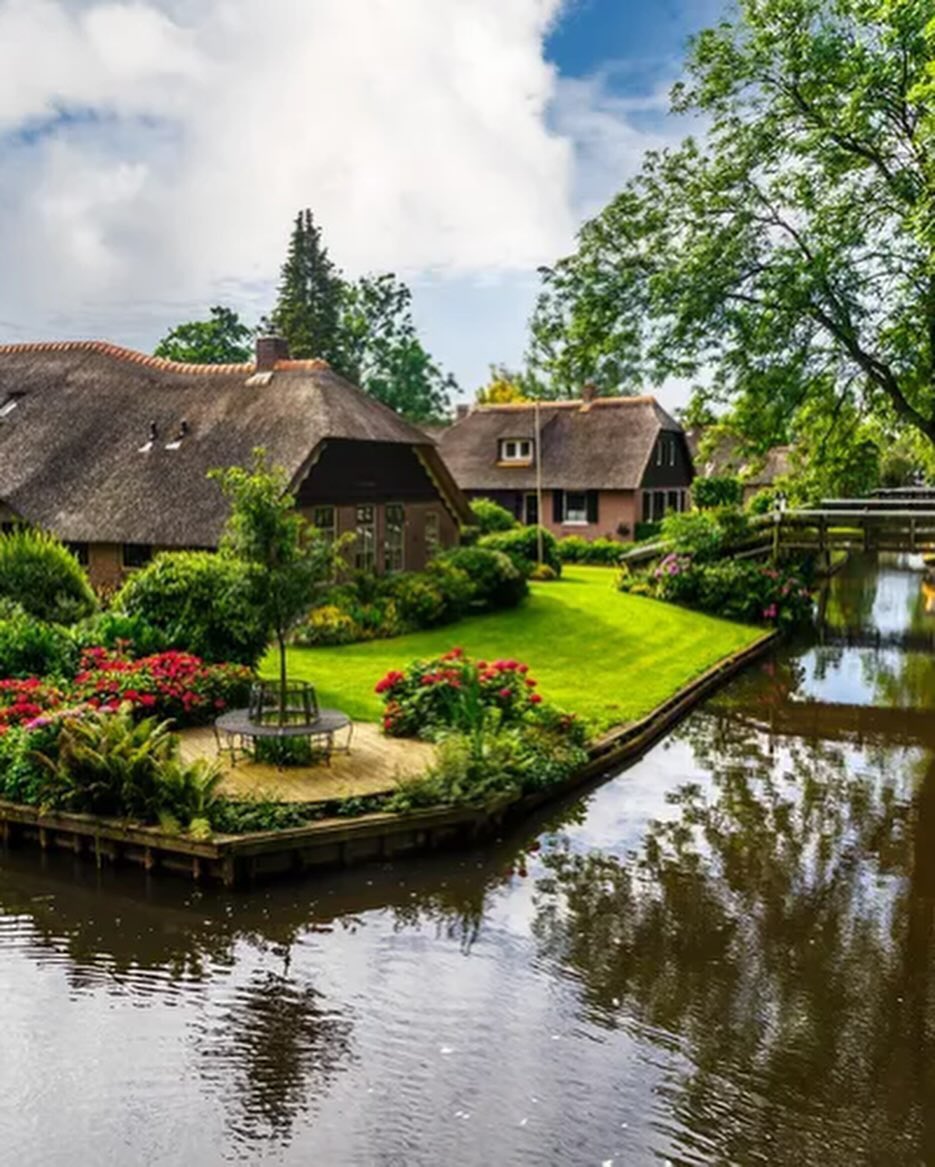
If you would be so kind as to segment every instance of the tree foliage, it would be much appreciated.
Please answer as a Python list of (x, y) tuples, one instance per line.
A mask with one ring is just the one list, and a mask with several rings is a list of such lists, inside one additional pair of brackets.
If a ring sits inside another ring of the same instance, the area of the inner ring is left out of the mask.
[(453, 377), (443, 373), (426, 350), (418, 336), (411, 312), (411, 291), (392, 272), (362, 278), (344, 288), (340, 327), (347, 375), (375, 398), (413, 421), (430, 421), (444, 417), (450, 405), (450, 395), (458, 389)]
[(288, 341), (291, 355), (296, 358), (323, 358), (340, 372), (346, 371), (346, 361), (340, 326), (345, 283), (323, 244), (321, 230), (315, 223), (311, 209), (303, 209), (296, 216), (286, 258), (282, 268), (277, 302), (271, 317), (272, 327)]
[(286, 641), (290, 631), (314, 604), (319, 591), (333, 579), (340, 544), (333, 545), (321, 537), (296, 509), (284, 470), (268, 465), (264, 450), (256, 449), (252, 468), (232, 467), (211, 472), (230, 504), (231, 510), (221, 547), (222, 553), (231, 555), (252, 567), (253, 605), (279, 646), (281, 691), (286, 692)]
[(806, 400), (831, 401), (829, 420), (844, 406), (890, 410), (895, 419), (935, 441), (935, 29), (930, 0), (740, 0), (738, 17), (702, 34), (692, 43), (686, 80), (673, 91), (673, 110), (705, 120), (707, 138), (648, 155), (641, 173), (581, 232), (577, 252), (549, 270), (533, 322), (532, 359), (557, 383), (568, 388), (590, 378), (605, 389), (714, 370), (708, 398), (730, 403), (742, 417), (742, 428), (768, 444), (779, 439)]
[(253, 354), (253, 332), (232, 309), (218, 305), (210, 308), (210, 319), (206, 321), (193, 321), (179, 324), (168, 332), (154, 349), (154, 355), (165, 359), (194, 364), (236, 364), (251, 361)]

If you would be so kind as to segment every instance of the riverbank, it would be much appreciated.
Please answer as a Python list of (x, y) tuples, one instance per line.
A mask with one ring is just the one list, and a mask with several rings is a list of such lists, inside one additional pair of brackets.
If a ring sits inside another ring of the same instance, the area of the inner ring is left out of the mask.
[(375, 813), (326, 818), (298, 827), (233, 836), (218, 835), (202, 840), (84, 814), (43, 813), (37, 808), (0, 802), (0, 842), (5, 848), (23, 842), (92, 858), (98, 863), (135, 863), (148, 871), (163, 870), (190, 874), (193, 879), (218, 881), (231, 888), (271, 876), (377, 860), (449, 847), (459, 847), (492, 835), (546, 803), (584, 786), (610, 768), (635, 760), (667, 730), (724, 683), (772, 649), (778, 634), (760, 632), (755, 639), (683, 686), (642, 719), (602, 735), (590, 744), (588, 764), (565, 781), (531, 795), (497, 798), (482, 806), (436, 807), (407, 814)]

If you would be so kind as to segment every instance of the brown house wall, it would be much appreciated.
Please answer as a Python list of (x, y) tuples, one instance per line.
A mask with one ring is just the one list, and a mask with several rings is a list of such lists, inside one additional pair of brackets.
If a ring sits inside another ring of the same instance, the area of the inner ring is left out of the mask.
[[(633, 540), (635, 523), (639, 520), (638, 508), (639, 491), (598, 491), (598, 519), (596, 523), (568, 524), (554, 521), (554, 490), (546, 489), (542, 491), (543, 501), (542, 525), (559, 538), (573, 535), (592, 540), (603, 536), (628, 541)], [(527, 494), (534, 494), (534, 491), (469, 491), (469, 498), (488, 498), (507, 509), (521, 522), (525, 521), (524, 501)]]
[[(410, 571), (424, 570), (429, 558), (426, 531), (428, 516), (433, 513), (439, 516), (439, 540), (441, 548), (450, 548), (457, 544), (459, 536), (458, 526), (447, 509), (440, 500), (432, 502), (405, 502), (401, 500), (392, 499), (385, 503), (373, 503), (375, 527), (375, 568), (379, 574), (384, 570), (384, 553), (386, 533), (386, 506), (399, 502), (404, 508), (404, 557), (403, 570)], [(336, 506), (337, 532), (339, 536), (356, 532), (356, 506)], [(300, 511), (311, 521), (313, 516), (314, 507), (299, 507)], [(347, 552), (348, 560), (353, 563), (356, 544), (350, 543)]]

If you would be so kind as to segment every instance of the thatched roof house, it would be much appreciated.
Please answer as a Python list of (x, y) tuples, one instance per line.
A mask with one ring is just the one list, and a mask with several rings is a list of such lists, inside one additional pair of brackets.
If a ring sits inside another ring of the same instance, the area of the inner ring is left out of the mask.
[(478, 406), (458, 418), (439, 438), (439, 448), (457, 482), (469, 497), (485, 496), (502, 504), (523, 520), (535, 518), (537, 481), (541, 478), (544, 523), (558, 534), (580, 534), (591, 538), (603, 535), (631, 538), (639, 522), (660, 518), (668, 510), (684, 509), (693, 475), (691, 458), (682, 428), (651, 396), (600, 398), (586, 392), (581, 400), (571, 401)]
[(752, 455), (745, 451), (740, 438), (727, 432), (711, 433), (710, 427), (696, 427), (686, 432), (698, 475), (706, 477), (727, 475), (739, 477), (743, 482), (745, 502), (763, 489), (772, 488), (778, 479), (787, 476), (792, 470), (791, 459), (792, 447), (787, 445), (772, 446), (763, 456)]
[[(228, 511), (218, 485), (206, 477), (210, 468), (249, 463), (254, 448), (261, 447), (287, 472), (302, 508), (335, 532), (357, 529), (367, 546), (363, 566), (419, 566), (434, 542), (451, 543), (467, 507), (430, 438), (332, 371), (324, 361), (291, 361), (277, 337), (258, 341), (257, 362), (243, 365), (199, 366), (174, 363), (98, 341), (0, 345), (0, 519), (17, 519), (49, 529), (88, 555), (100, 583), (146, 557), (154, 547), (216, 546)], [(388, 537), (394, 545), (390, 554), (381, 554)]]

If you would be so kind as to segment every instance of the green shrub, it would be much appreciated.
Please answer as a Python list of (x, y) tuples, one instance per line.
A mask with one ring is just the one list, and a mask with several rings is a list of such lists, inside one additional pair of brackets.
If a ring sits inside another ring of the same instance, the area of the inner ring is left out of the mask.
[(426, 574), (418, 573), (407, 573), (392, 577), (391, 586), (399, 616), (406, 625), (414, 630), (433, 627), (446, 622), (449, 617), (445, 597), (441, 589), (434, 580)]
[(552, 582), (557, 581), (558, 577), (554, 570), (546, 563), (534, 565), (529, 576), (530, 580), (538, 582)]
[(761, 515), (770, 513), (775, 510), (778, 491), (773, 488), (764, 488), (753, 495), (747, 504), (747, 510), (750, 515)]
[(722, 506), (714, 509), (712, 513), (714, 514), (722, 534), (723, 545), (727, 549), (742, 542), (750, 536), (752, 530), (749, 516), (742, 510), (734, 506)]
[(661, 521), (653, 521), (645, 522), (639, 522), (635, 525), (634, 536), (636, 542), (644, 542), (656, 540), (661, 535), (662, 529), (662, 525)]
[(457, 620), (468, 610), (474, 598), (475, 588), (467, 572), (447, 561), (436, 559), (428, 567), (427, 574), (432, 581), (441, 591), (445, 602), (444, 618), (446, 622)]
[(79, 650), (75, 641), (66, 628), (35, 619), (21, 609), (6, 619), (0, 618), (0, 678), (19, 678), (37, 676), (64, 678), (73, 676), (78, 662)]
[(457, 548), (444, 552), (435, 561), (456, 568), (467, 575), (473, 587), (473, 605), (487, 610), (496, 610), (515, 607), (528, 596), (528, 585), (525, 575), (506, 554), (488, 547), (477, 546)]
[(669, 513), (662, 522), (662, 534), (672, 551), (680, 555), (689, 555), (698, 561), (706, 561), (715, 558), (720, 552), (724, 542), (723, 531), (715, 515), (707, 511), (692, 511), (681, 513)]
[(695, 478), (692, 488), (693, 504), (699, 509), (704, 510), (722, 507), (740, 507), (743, 501), (743, 484), (737, 476), (730, 475)]
[(36, 728), (13, 726), (0, 733), (0, 797), (9, 801), (31, 805), (38, 805), (48, 777), (47, 770), (41, 759), (42, 754), (55, 751), (60, 725), (53, 718), (49, 724)]
[(268, 631), (257, 597), (257, 577), (253, 567), (234, 557), (211, 552), (164, 552), (131, 576), (116, 595), (113, 605), (115, 610), (142, 620), (164, 638), (164, 647), (183, 649), (211, 662), (234, 661), (254, 666), (268, 645)]
[(474, 524), (481, 535), (512, 530), (518, 526), (517, 520), (507, 509), (489, 499), (481, 498), (471, 502), (471, 510), (474, 517)]
[(161, 652), (171, 647), (165, 634), (148, 622), (142, 614), (129, 615), (120, 611), (107, 610), (80, 622), (73, 630), (74, 639), (79, 648), (104, 647), (110, 649), (131, 650), (135, 656), (145, 656)]
[(499, 551), (508, 555), (520, 570), (527, 574), (538, 561), (539, 555), (539, 535), (541, 531), (543, 560), (560, 576), (562, 563), (558, 550), (558, 541), (550, 531), (534, 526), (523, 526), (510, 531), (483, 536), (478, 543), (482, 547)]
[(778, 568), (745, 560), (727, 559), (712, 563), (700, 563), (673, 553), (665, 558), (652, 573), (656, 596), (660, 599), (694, 608), (732, 620), (749, 623), (767, 623), (788, 629), (808, 621), (812, 612), (812, 600), (801, 573), (788, 567)]
[(28, 614), (40, 620), (60, 624), (71, 624), (91, 614), (96, 606), (96, 600), (86, 574), (75, 557), (58, 539), (47, 533), (32, 529), (18, 529), (0, 536), (0, 595), (19, 603)]
[(363, 631), (353, 617), (336, 604), (328, 602), (313, 609), (306, 620), (295, 632), (293, 638), (295, 643), (302, 646), (331, 645), (339, 645), (357, 642), (364, 639)]
[(579, 536), (568, 536), (558, 540), (558, 553), (564, 563), (577, 563), (593, 565), (610, 566), (618, 565), (625, 548), (619, 541), (604, 536), (591, 541)]

